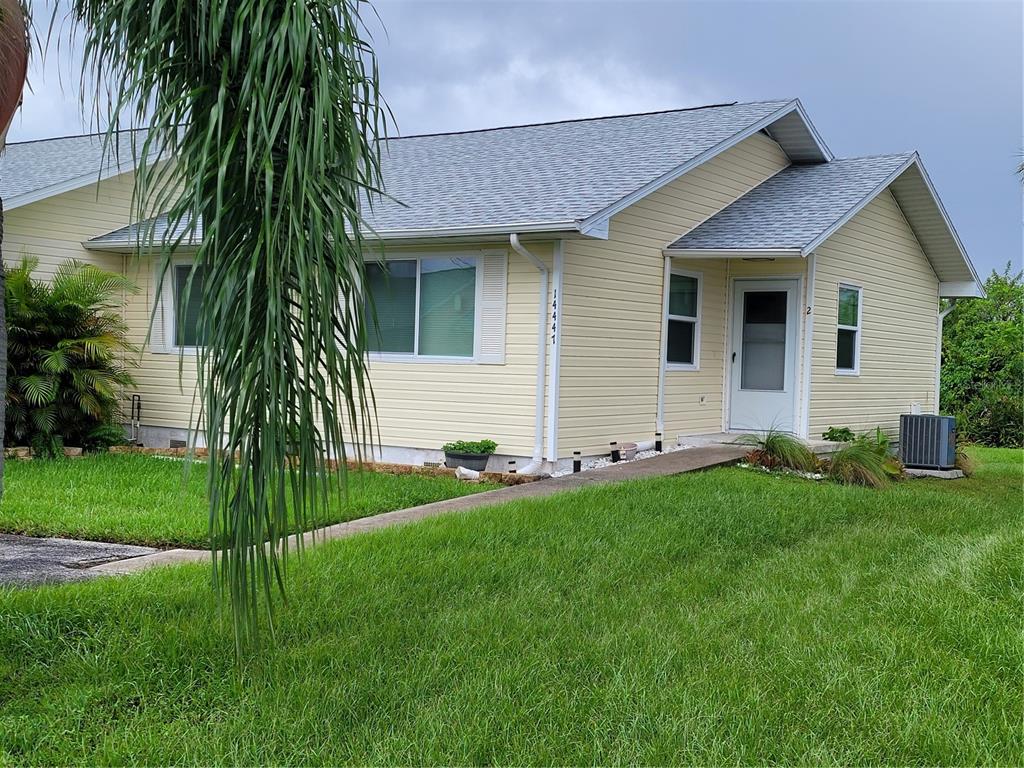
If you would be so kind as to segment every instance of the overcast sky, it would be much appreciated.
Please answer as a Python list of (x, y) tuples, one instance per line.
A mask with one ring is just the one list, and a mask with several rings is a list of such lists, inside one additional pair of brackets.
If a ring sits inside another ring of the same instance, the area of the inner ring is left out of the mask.
[[(1014, 171), (1021, 161), (1024, 79), (1022, 2), (1000, 2), (721, 2), (447, 2), (381, 0), (376, 6), (387, 33), (374, 26), (384, 93), (403, 135), (692, 106), (700, 104), (799, 97), (832, 150), (840, 157), (918, 150), (980, 273), (1022, 260), (1021, 185)], [(92, 128), (80, 112), (72, 57), (64, 53), (34, 64), (33, 87), (11, 129), (10, 141), (86, 132)]]

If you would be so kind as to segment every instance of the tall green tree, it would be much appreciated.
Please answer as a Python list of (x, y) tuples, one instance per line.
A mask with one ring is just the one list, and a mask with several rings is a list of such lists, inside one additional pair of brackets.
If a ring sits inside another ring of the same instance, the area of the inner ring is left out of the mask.
[(230, 598), (239, 645), (250, 639), (276, 585), (283, 588), (289, 533), (287, 506), (292, 505), (296, 525), (304, 527), (319, 518), (339, 477), (332, 467), (344, 467), (347, 443), (358, 446), (371, 433), (372, 403), (366, 372), (366, 335), (357, 294), (363, 271), (363, 209), (370, 191), (380, 188), (379, 140), (385, 129), (376, 64), (362, 16), (370, 7), (354, 0), (71, 0), (71, 17), (81, 33), (88, 78), (109, 85), (109, 112), (151, 126), (139, 145), (135, 216), (167, 215), (169, 237), (152, 231), (146, 236), (167, 270), (172, 250), (194, 238), (200, 242), (181, 303), (197, 297), (201, 305), (198, 334), (206, 342), (196, 357), (207, 446), (211, 533), (217, 582)]
[(942, 411), (957, 416), (959, 434), (973, 442), (989, 445), (1024, 446), (1024, 277), (1008, 264), (1002, 273), (994, 271), (985, 282), (986, 298), (960, 299), (944, 322), (941, 391)]

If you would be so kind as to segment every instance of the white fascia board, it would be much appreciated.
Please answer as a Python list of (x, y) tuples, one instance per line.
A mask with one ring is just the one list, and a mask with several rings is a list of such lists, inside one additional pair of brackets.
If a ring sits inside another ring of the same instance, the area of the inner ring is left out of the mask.
[(647, 196), (696, 167), (701, 165), (796, 110), (810, 130), (824, 157), (830, 160), (832, 155), (811, 125), (798, 99), (787, 103), (778, 110), (688, 161), (680, 165), (582, 221), (579, 227), (580, 231), (586, 232), (600, 222), (607, 220), (639, 200)]
[[(364, 232), (364, 237), (367, 241), (402, 242), (431, 241), (447, 238), (499, 237), (503, 239), (514, 233), (553, 234), (569, 236), (584, 234), (578, 230), (578, 221), (567, 222), (514, 224), (510, 225), (488, 225), (464, 227), (369, 231)], [(82, 243), (83, 247), (89, 250), (99, 250), (113, 252), (132, 252), (138, 244), (125, 239), (116, 241), (103, 241), (87, 240)], [(593, 231), (585, 234), (591, 237), (602, 237), (600, 231)], [(607, 230), (602, 238), (607, 238)]]
[(985, 295), (981, 285), (976, 281), (961, 281), (957, 282), (940, 282), (938, 288), (940, 298), (981, 298)]
[(919, 161), (915, 152), (902, 164), (877, 186), (841, 217), (834, 222), (822, 233), (801, 248), (801, 251), (805, 256), (814, 251), (825, 241), (843, 226), (887, 188), (910, 167)]
[(826, 162), (830, 162), (835, 159), (835, 156), (826, 144), (818, 131), (809, 118), (799, 98), (798, 97), (795, 101), (796, 112), (797, 111), (819, 149), (824, 157)]
[[(119, 161), (97, 173), (91, 172), (84, 175), (22, 194), (9, 197), (4, 199), (4, 210), (11, 210), (96, 183), (136, 170), (138, 166), (137, 162), (123, 163)], [(153, 159), (153, 164), (164, 161), (170, 156), (167, 152)]]
[(668, 257), (684, 259), (726, 259), (733, 258), (754, 259), (799, 258), (806, 255), (798, 248), (762, 249), (686, 249), (680, 248), (674, 249), (669, 247), (663, 249), (663, 254)]
[(4, 200), (4, 210), (10, 210), (27, 205), (92, 184), (97, 183), (121, 174), (132, 171), (137, 167), (133, 165), (110, 168), (99, 173), (90, 173), (82, 176), (8, 198)]
[(493, 225), (478, 225), (462, 227), (436, 228), (419, 228), (366, 231), (364, 237), (371, 240), (399, 240), (425, 238), (486, 236), (487, 235), (509, 235), (513, 233), (535, 233), (576, 232), (580, 230), (578, 221), (564, 221), (562, 222), (534, 222)]

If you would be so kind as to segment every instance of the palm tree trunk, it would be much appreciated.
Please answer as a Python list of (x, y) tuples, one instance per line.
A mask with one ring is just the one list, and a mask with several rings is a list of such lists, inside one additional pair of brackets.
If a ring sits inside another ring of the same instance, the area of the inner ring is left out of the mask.
[(5, 271), (3, 259), (2, 247), (4, 232), (4, 220), (3, 201), (0, 197), (0, 498), (2, 498), (4, 483), (4, 454), (5, 446), (4, 439), (6, 411), (8, 338), (6, 316), (6, 301)]

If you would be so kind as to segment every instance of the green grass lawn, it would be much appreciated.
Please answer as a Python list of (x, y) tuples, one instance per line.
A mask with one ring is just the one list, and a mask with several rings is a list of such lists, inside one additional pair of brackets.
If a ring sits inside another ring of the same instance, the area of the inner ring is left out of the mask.
[[(52, 461), (6, 461), (4, 494), (0, 503), (0, 532), (76, 538), (160, 546), (206, 547), (209, 540), (205, 485), (205, 466), (199, 462), (188, 467), (184, 461), (136, 454), (104, 454)], [(351, 471), (347, 498), (340, 493), (324, 525), (496, 488), (497, 484), (469, 484), (448, 476), (402, 475), (363, 471)]]
[(289, 604), (281, 606), (278, 639), (234, 672), (230, 631), (211, 598), (208, 567), (194, 565), (59, 587), (0, 591), (0, 763), (271, 764), (738, 764), (1019, 764), (1023, 753), (1021, 681), (1022, 451), (978, 450), (982, 465), (974, 478), (956, 483), (917, 479), (879, 492), (731, 469), (600, 487), (435, 519), (323, 545), (292, 566)]

